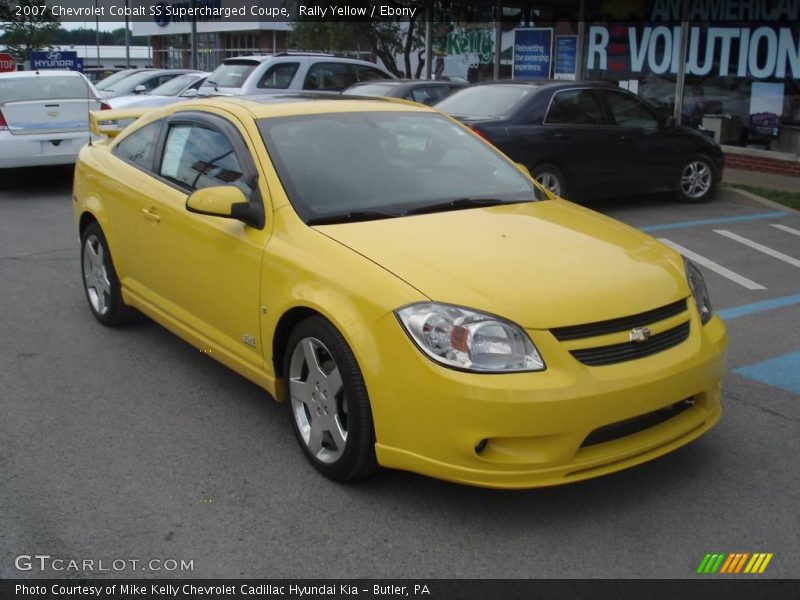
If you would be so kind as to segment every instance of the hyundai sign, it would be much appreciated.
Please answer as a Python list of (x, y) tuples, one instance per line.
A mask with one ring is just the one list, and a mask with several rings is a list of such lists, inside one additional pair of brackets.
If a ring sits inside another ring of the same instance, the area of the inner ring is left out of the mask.
[(76, 52), (72, 51), (53, 51), (37, 52), (35, 51), (30, 53), (31, 70), (64, 69), (83, 71), (83, 60), (79, 59)]

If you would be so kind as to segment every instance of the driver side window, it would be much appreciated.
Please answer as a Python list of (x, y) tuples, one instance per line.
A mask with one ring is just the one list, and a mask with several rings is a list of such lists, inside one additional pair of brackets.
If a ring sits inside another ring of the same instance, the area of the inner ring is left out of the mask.
[(234, 185), (240, 188), (247, 197), (253, 191), (244, 180), (243, 172), (231, 142), (223, 133), (204, 125), (180, 123), (170, 126), (159, 170), (161, 176), (185, 189), (190, 193), (198, 189), (215, 186)]

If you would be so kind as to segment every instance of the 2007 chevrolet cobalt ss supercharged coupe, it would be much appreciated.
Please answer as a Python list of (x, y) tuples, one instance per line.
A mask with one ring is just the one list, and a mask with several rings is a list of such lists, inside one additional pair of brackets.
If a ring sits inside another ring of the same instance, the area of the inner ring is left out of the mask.
[[(335, 481), (367, 475), (380, 465), (476, 485), (509, 488), (560, 484), (616, 471), (668, 453), (705, 433), (720, 417), (720, 384), (727, 341), (723, 323), (714, 315), (701, 273), (673, 250), (634, 229), (549, 194), (496, 149), (458, 123), (427, 107), (391, 101), (275, 95), (250, 98), (200, 100), (149, 111), (111, 140), (83, 148), (77, 165), (74, 194), (86, 295), (95, 317), (106, 326), (120, 324), (136, 308), (286, 403), (299, 445), (315, 468)], [(129, 118), (122, 110), (93, 114), (95, 132), (107, 131), (102, 120)]]

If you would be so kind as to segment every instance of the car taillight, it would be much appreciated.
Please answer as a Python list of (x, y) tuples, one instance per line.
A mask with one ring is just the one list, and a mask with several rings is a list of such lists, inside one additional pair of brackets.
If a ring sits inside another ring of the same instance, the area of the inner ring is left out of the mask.
[(486, 133), (477, 127), (472, 125), (468, 125), (468, 126), (472, 131), (485, 140), (490, 143), (492, 143), (492, 141), (486, 134)]
[(0, 111), (0, 131), (3, 131), (8, 129), (6, 120), (5, 119), (2, 113), (2, 111)]
[(111, 105), (104, 101), (101, 101), (100, 108), (100, 110), (112, 110), (112, 109)]

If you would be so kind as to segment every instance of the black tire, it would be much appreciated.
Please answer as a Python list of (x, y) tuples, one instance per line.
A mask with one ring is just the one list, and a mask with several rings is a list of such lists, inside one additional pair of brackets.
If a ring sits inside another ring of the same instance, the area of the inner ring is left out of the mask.
[[(370, 475), (378, 469), (375, 451), (375, 436), (371, 409), (366, 387), (355, 357), (341, 333), (326, 319), (320, 316), (312, 316), (297, 325), (290, 335), (284, 360), (284, 372), (287, 382), (287, 405), (293, 430), (300, 447), (313, 467), (329, 479), (336, 481), (349, 481)], [(321, 423), (332, 423), (327, 419), (336, 419), (346, 433), (343, 449), (336, 446), (336, 441), (328, 430), (319, 451), (322, 458), (311, 450), (312, 443), (305, 436), (312, 437), (311, 425), (317, 417), (313, 416), (311, 407), (315, 407)], [(315, 357), (321, 372), (331, 374), (336, 367), (341, 377), (341, 389), (331, 394), (324, 383), (321, 392), (319, 387), (312, 388), (312, 377), (304, 344), (308, 339), (320, 343), (314, 346)], [(303, 390), (308, 391), (305, 402), (301, 399)], [(295, 389), (299, 382), (309, 388)], [(309, 397), (314, 390), (317, 394), (313, 400)], [(301, 355), (296, 357), (293, 371), (293, 358), (297, 352)], [(303, 372), (307, 373), (304, 384)], [(329, 416), (328, 407), (333, 417)]]
[(534, 179), (543, 185), (556, 195), (562, 197), (566, 197), (567, 189), (567, 181), (565, 175), (556, 165), (549, 163), (542, 163), (531, 168), (531, 174)]
[[(84, 291), (91, 311), (97, 320), (105, 326), (116, 326), (128, 323), (135, 319), (137, 313), (125, 304), (122, 298), (120, 286), (106, 238), (99, 224), (95, 222), (88, 225), (81, 236), (81, 271)], [(97, 285), (98, 278), (104, 274), (107, 288)], [(94, 256), (89, 257), (93, 248)], [(93, 270), (92, 264), (97, 265)]]
[(679, 173), (675, 191), (678, 201), (685, 203), (701, 203), (710, 200), (716, 192), (716, 172), (712, 161), (707, 156), (699, 155), (687, 160), (681, 168)]

